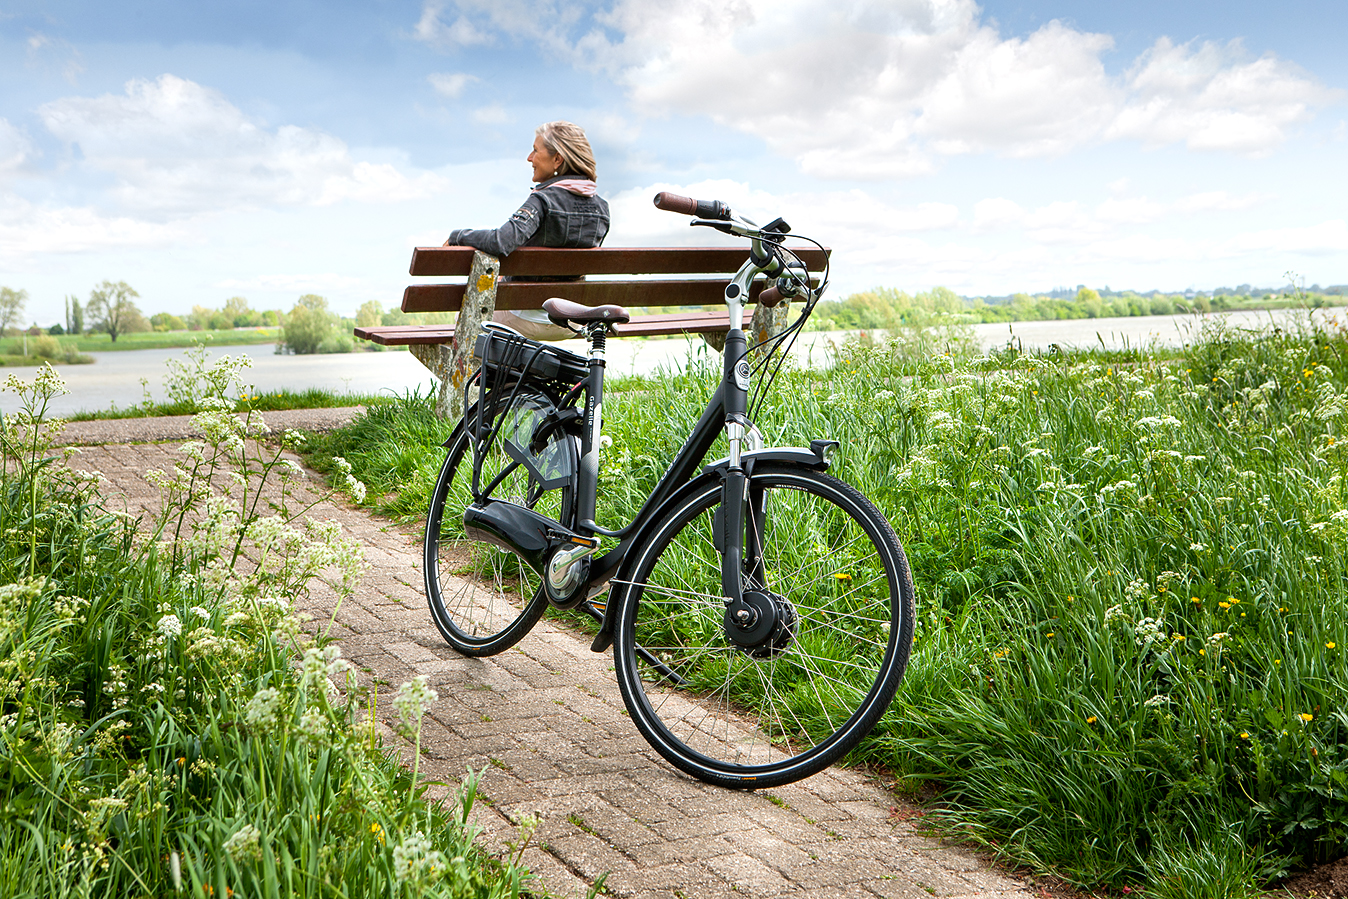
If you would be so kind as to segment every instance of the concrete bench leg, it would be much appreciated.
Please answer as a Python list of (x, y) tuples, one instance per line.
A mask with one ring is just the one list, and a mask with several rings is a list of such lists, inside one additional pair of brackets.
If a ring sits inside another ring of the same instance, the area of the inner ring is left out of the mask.
[(499, 259), (479, 251), (475, 251), (462, 304), (455, 321), (454, 337), (451, 345), (411, 345), (412, 354), (440, 380), (434, 414), (441, 418), (457, 419), (463, 416), (464, 384), (476, 369), (472, 356), (474, 344), (482, 329), (482, 323), (491, 320), (495, 312), (496, 285), (500, 267)]
[[(746, 337), (751, 347), (781, 332), (789, 320), (789, 307), (787, 303), (780, 303), (772, 307), (756, 305)], [(726, 334), (722, 332), (711, 332), (702, 334), (703, 340), (720, 353), (724, 348)]]

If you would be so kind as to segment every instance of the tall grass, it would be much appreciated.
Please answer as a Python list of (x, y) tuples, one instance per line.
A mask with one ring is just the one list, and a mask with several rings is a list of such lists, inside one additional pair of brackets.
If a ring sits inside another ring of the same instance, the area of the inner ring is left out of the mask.
[[(843, 442), (835, 472), (870, 496), (889, 517), (907, 550), (918, 589), (919, 617), (913, 659), (894, 707), (856, 755), (937, 791), (936, 820), (1022, 864), (1055, 871), (1084, 887), (1128, 888), (1159, 896), (1231, 896), (1249, 893), (1295, 867), (1338, 857), (1348, 850), (1348, 662), (1348, 570), (1348, 334), (1309, 323), (1267, 332), (1234, 331), (1213, 323), (1184, 350), (974, 355), (957, 342), (935, 355), (915, 341), (845, 346), (827, 371), (786, 371), (759, 421), (771, 446), (830, 436)], [(716, 381), (714, 370), (693, 368), (606, 396), (600, 520), (612, 527), (627, 522), (678, 449)], [(359, 475), (377, 481), (384, 509), (411, 516), (420, 510), (449, 430), (418, 397), (376, 412), (346, 434)]]
[[(23, 411), (0, 419), (3, 475), (0, 479), (0, 894), (7, 897), (124, 896), (490, 896), (518, 894), (524, 872), (486, 859), (474, 848), (467, 818), (476, 791), (471, 777), (454, 805), (436, 804), (376, 736), (373, 697), (358, 690), (336, 648), (308, 637), (289, 600), (317, 577), (328, 577), (340, 594), (350, 592), (360, 557), (331, 525), (305, 523), (286, 488), (260, 503), (262, 480), (294, 474), (277, 451), (249, 441), (259, 430), (216, 407), (197, 418), (208, 440), (186, 446), (182, 466), (152, 474), (167, 504), (147, 529), (102, 505), (95, 476), (73, 471), (48, 451), (55, 424), (45, 419), (45, 408), (62, 385), (49, 367), (32, 383), (8, 382), (25, 399)], [(421, 717), (434, 693), (415, 680), (395, 700), (418, 756)]]

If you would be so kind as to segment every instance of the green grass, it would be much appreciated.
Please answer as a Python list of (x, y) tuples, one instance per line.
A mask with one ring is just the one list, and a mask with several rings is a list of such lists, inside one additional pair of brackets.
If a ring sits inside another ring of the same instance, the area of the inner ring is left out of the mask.
[(0, 353), (0, 367), (37, 367), (52, 361), (62, 365), (77, 364), (90, 364), (94, 362), (94, 358), (77, 352), (68, 357), (59, 359), (53, 359), (33, 354), (27, 355), (12, 353)]
[[(322, 571), (359, 564), (359, 550), (335, 534), (304, 527), (282, 504), (262, 515), (243, 498), (220, 496), (209, 485), (221, 466), (255, 489), (259, 478), (290, 476), (277, 451), (247, 451), (237, 419), (221, 414), (205, 429), (211, 440), (185, 455), (182, 468), (156, 478), (169, 502), (140, 532), (135, 520), (102, 504), (91, 476), (75, 474), (48, 453), (42, 414), (59, 378), (48, 368), (26, 390), (26, 413), (0, 417), (0, 882), (5, 897), (129, 896), (406, 896), (479, 897), (518, 895), (524, 873), (512, 860), (494, 861), (475, 848), (467, 818), (476, 794), (471, 776), (454, 802), (436, 803), (376, 735), (374, 694), (358, 686), (326, 641), (310, 639), (290, 603)], [(421, 715), (430, 696), (416, 680), (398, 691), (410, 710), (403, 729), (419, 752)], [(238, 553), (245, 534), (263, 560), (254, 569)], [(349, 595), (349, 581), (332, 581), (339, 595)], [(339, 694), (328, 690), (330, 677), (346, 684)]]
[[(392, 398), (385, 394), (338, 393), (324, 388), (309, 388), (302, 391), (280, 390), (276, 392), (252, 395), (234, 401), (233, 410), (242, 414), (251, 411), (278, 411), (319, 408), (338, 408), (362, 405), (368, 408), (393, 403)], [(193, 401), (180, 400), (175, 402), (142, 403), (131, 407), (76, 413), (66, 417), (71, 421), (107, 420), (194, 414), (199, 410)]]
[[(989, 846), (1017, 864), (1054, 872), (1087, 889), (1129, 889), (1156, 896), (1248, 896), (1286, 871), (1348, 853), (1348, 662), (1348, 334), (1307, 324), (1264, 334), (1211, 325), (1186, 349), (978, 356), (908, 333), (892, 344), (849, 345), (826, 371), (787, 371), (758, 422), (771, 446), (830, 436), (843, 442), (834, 472), (869, 495), (891, 520), (910, 557), (918, 595), (917, 635), (909, 672), (892, 709), (854, 757), (884, 767), (913, 788), (925, 784), (939, 797), (928, 820)], [(715, 381), (714, 373), (694, 370), (607, 395), (599, 520), (611, 528), (626, 522), (678, 449)], [(380, 409), (330, 438), (371, 485), (370, 503), (392, 515), (421, 515), (450, 426), (431, 417), (428, 400), (413, 397)]]
[[(151, 331), (119, 334), (114, 343), (107, 333), (97, 333), (74, 336), (63, 336), (56, 339), (63, 344), (73, 344), (77, 350), (83, 353), (165, 348), (190, 347), (197, 343), (207, 343), (213, 347), (220, 346), (275, 344), (282, 335), (283, 329), (276, 327), (160, 332)], [(8, 345), (12, 345), (15, 338), (10, 338)]]

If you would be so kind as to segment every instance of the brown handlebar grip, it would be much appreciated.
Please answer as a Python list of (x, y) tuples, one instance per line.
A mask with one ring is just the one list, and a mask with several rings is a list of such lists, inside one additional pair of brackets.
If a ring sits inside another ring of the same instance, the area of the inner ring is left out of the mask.
[(654, 198), (654, 205), (661, 210), (692, 216), (697, 214), (697, 201), (690, 198), (669, 192), (663, 191), (656, 194)]
[(762, 290), (758, 296), (757, 301), (760, 306), (773, 307), (784, 300), (785, 298), (775, 285)]

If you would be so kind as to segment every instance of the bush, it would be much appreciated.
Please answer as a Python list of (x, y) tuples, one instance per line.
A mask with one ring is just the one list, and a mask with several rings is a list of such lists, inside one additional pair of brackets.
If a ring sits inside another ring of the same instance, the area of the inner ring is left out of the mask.
[(298, 354), (312, 354), (322, 351), (323, 344), (333, 337), (337, 319), (329, 309), (326, 299), (318, 295), (308, 294), (301, 297), (286, 318), (282, 342), (278, 344), (278, 352), (290, 352)]

